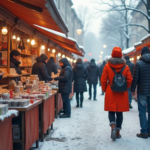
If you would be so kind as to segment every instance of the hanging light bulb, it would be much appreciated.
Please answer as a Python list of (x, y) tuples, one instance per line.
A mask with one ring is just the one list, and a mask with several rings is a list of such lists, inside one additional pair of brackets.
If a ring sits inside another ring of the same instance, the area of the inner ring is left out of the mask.
[(62, 58), (65, 58), (65, 55), (63, 53)]
[(41, 49), (44, 50), (45, 48), (44, 44), (43, 46), (42, 44)]
[(61, 53), (58, 53), (59, 58), (61, 55)]
[(6, 22), (4, 22), (2, 30), (2, 34), (5, 35), (8, 33)]
[(27, 39), (27, 42), (30, 42), (30, 39)]
[(18, 35), (17, 40), (18, 41), (20, 41), (20, 37)]
[(12, 39), (16, 39), (15, 33), (12, 38)]
[(50, 51), (50, 48), (48, 48), (48, 51)]
[(70, 60), (70, 58), (68, 57), (69, 62)]
[(31, 45), (35, 45), (35, 40), (33, 38), (31, 41)]
[(74, 63), (76, 63), (76, 60), (74, 60)]
[(52, 53), (55, 53), (57, 51), (54, 49), (53, 48)]
[(73, 59), (70, 59), (71, 62), (73, 62)]

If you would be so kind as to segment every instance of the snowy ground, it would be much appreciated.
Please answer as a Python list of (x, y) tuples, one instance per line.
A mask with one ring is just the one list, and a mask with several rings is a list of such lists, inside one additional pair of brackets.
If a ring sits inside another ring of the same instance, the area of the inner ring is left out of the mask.
[(74, 97), (71, 103), (72, 107), (72, 115), (70, 119), (56, 119), (54, 123), (54, 129), (49, 135), (45, 137), (45, 141), (40, 143), (39, 149), (35, 149), (38, 150), (150, 150), (150, 138), (146, 139), (141, 139), (136, 137), (136, 134), (140, 131), (138, 114), (137, 107), (137, 103), (133, 100), (132, 104), (134, 108), (130, 111), (126, 113), (124, 113), (124, 117), (123, 128), (121, 132), (122, 138), (115, 141), (110, 140), (110, 130), (108, 118), (108, 113), (104, 111), (104, 96), (100, 96), (101, 92), (99, 86), (98, 88), (97, 101), (89, 100), (88, 99), (88, 93), (85, 93), (83, 108), (76, 108), (76, 102)]

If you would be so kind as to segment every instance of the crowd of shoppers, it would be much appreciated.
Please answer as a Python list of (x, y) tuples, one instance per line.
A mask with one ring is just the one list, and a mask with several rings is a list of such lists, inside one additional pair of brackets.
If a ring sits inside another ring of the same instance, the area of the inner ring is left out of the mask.
[[(111, 137), (113, 140), (121, 138), (120, 130), (122, 129), (123, 117), (123, 112), (129, 111), (129, 108), (132, 108), (131, 101), (132, 103), (132, 98), (135, 94), (135, 90), (137, 89), (137, 97), (139, 116), (140, 123), (141, 129), (139, 134), (137, 134), (137, 137), (142, 138), (146, 138), (150, 137), (150, 51), (148, 47), (144, 47), (141, 52), (141, 58), (137, 61), (135, 65), (130, 61), (128, 56), (123, 57), (122, 51), (120, 47), (114, 47), (110, 58), (107, 57), (100, 67), (97, 66), (94, 59), (91, 59), (90, 63), (86, 66), (83, 64), (82, 59), (79, 58), (73, 68), (69, 62), (66, 58), (62, 58), (59, 62), (59, 66), (61, 67), (61, 71), (59, 77), (54, 78), (54, 80), (58, 81), (59, 91), (61, 95), (63, 102), (63, 113), (60, 118), (71, 118), (71, 108), (70, 103), (69, 96), (72, 91), (72, 83), (74, 80), (74, 91), (76, 94), (76, 100), (77, 104), (76, 107), (83, 108), (84, 94), (87, 90), (87, 82), (89, 86), (89, 101), (92, 97), (92, 85), (93, 87), (93, 100), (96, 101), (98, 79), (102, 87), (102, 92), (101, 96), (105, 94), (105, 103), (104, 110), (108, 112), (108, 116), (111, 128)], [(54, 57), (51, 57), (49, 61), (47, 56), (45, 54), (41, 54), (40, 57), (36, 57), (36, 62), (32, 68), (32, 74), (38, 75), (40, 81), (52, 81), (51, 73), (57, 74), (57, 67), (54, 61)], [(21, 71), (19, 67), (21, 54), (17, 50), (13, 50), (10, 54), (10, 68), (14, 68), (18, 74), (21, 74)], [(146, 113), (146, 109), (148, 112), (148, 119)], [(17, 78), (18, 82), (21, 78)], [(120, 91), (122, 87), (124, 90)]]

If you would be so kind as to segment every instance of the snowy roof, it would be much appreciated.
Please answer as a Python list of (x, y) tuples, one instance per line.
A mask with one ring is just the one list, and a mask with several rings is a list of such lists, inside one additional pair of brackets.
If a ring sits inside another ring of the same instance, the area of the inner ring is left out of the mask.
[(1, 122), (2, 121), (6, 118), (11, 117), (9, 116), (13, 115), (17, 116), (18, 112), (17, 110), (8, 110), (8, 111), (5, 115), (1, 115), (0, 118)]
[(84, 50), (84, 47), (80, 45), (79, 44), (79, 48)]
[(150, 34), (148, 34), (148, 35), (142, 38), (141, 41), (143, 41), (148, 38), (150, 37)]
[(134, 44), (134, 46), (138, 46), (138, 45), (142, 44), (141, 40), (140, 42)]
[(35, 24), (33, 25), (42, 29), (52, 33), (65, 38), (68, 39), (77, 43), (77, 41), (73, 38), (69, 37), (67, 38), (66, 35), (57, 31), (43, 27)]
[(122, 51), (123, 54), (127, 54), (135, 50), (135, 49), (134, 45), (133, 47), (131, 47)]

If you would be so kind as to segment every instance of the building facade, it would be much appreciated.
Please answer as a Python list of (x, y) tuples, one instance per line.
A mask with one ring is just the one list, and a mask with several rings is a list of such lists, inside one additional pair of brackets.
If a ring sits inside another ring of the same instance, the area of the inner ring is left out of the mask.
[[(134, 45), (134, 44), (138, 42), (149, 33), (141, 27), (135, 26), (131, 26), (130, 29), (130, 35), (131, 33), (130, 40), (130, 47)], [(132, 17), (131, 23), (136, 24), (142, 25), (147, 28), (148, 28), (148, 22), (146, 18), (146, 16), (145, 18), (142, 14), (135, 11), (134, 11), (131, 13)], [(140, 1), (136, 8), (137, 9), (145, 13), (147, 13), (147, 11), (145, 7), (145, 6), (142, 1)]]
[(76, 13), (74, 9), (72, 9), (72, 6), (73, 4), (71, 0), (55, 0), (57, 7), (63, 19), (67, 25), (69, 30), (68, 36), (75, 39), (79, 45), (83, 45), (83, 33), (79, 34), (78, 35), (77, 30), (83, 30), (83, 26), (79, 18), (78, 18)]

